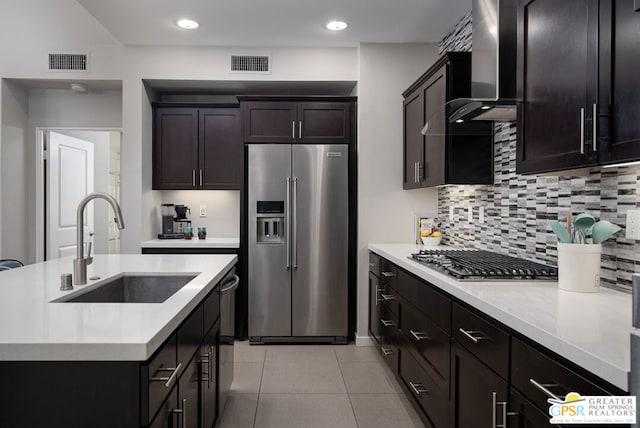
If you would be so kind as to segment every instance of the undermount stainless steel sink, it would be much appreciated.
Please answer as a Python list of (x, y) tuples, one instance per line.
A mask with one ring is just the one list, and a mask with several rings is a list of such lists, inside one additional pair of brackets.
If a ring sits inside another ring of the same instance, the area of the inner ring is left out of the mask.
[(197, 276), (193, 274), (177, 275), (152, 275), (130, 274), (126, 273), (118, 277), (107, 281), (85, 292), (73, 294), (56, 300), (56, 302), (73, 303), (162, 303)]

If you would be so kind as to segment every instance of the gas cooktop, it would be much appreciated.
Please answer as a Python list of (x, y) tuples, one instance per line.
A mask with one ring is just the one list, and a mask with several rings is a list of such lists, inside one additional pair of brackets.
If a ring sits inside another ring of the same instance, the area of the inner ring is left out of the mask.
[(411, 254), (411, 258), (462, 281), (503, 280), (557, 280), (558, 276), (557, 268), (502, 254), (481, 250), (423, 250), (418, 253)]

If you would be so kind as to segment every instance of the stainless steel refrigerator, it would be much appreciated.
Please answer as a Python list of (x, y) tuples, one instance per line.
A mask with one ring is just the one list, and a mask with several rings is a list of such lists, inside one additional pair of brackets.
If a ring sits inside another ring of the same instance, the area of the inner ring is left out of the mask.
[(337, 343), (346, 341), (348, 326), (348, 238), (349, 234), (348, 145), (304, 145), (248, 144), (247, 192), (248, 228), (248, 326), (251, 343), (325, 341)]

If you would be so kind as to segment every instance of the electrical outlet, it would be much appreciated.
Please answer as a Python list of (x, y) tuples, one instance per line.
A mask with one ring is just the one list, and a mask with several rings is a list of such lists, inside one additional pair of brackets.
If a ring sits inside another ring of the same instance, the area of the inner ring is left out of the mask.
[(202, 217), (207, 217), (207, 206), (205, 205), (200, 205), (199, 215), (202, 219)]
[(485, 212), (484, 207), (480, 206), (479, 209), (479, 223), (482, 224), (485, 222)]
[(625, 237), (628, 239), (640, 240), (640, 210), (628, 210), (626, 214), (626, 233)]
[(454, 208), (455, 207), (451, 206), (449, 208), (449, 219), (450, 221), (454, 221)]
[(472, 206), (468, 206), (467, 209), (467, 219), (469, 223), (472, 223), (473, 221), (473, 208)]

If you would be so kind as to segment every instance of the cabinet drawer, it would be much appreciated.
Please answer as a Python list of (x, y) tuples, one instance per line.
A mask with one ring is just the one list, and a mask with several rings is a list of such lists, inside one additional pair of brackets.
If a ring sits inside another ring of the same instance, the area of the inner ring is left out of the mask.
[(464, 308), (457, 304), (453, 304), (453, 310), (452, 335), (455, 340), (466, 348), (492, 369), (504, 379), (508, 379), (509, 355), (509, 334), (505, 331), (497, 327), (482, 317)]
[(141, 413), (142, 425), (148, 424), (161, 406), (170, 392), (184, 368), (184, 365), (177, 367), (176, 358), (176, 338), (174, 334), (160, 349), (152, 359), (148, 363), (141, 366)]
[(451, 303), (450, 299), (437, 291), (424, 281), (414, 277), (402, 270), (398, 271), (398, 291), (406, 300), (412, 302), (421, 311), (443, 329), (447, 333), (451, 333)]
[(517, 419), (517, 428), (547, 428), (558, 427), (558, 425), (550, 424), (548, 413), (543, 412), (536, 407), (528, 400), (511, 387), (510, 394), (510, 400), (509, 411), (517, 414), (513, 416), (508, 416), (508, 421), (507, 426), (512, 426), (513, 422)]
[(427, 373), (422, 369), (420, 365), (409, 352), (401, 352), (400, 373), (401, 378), (413, 397), (418, 403), (434, 427), (449, 427), (449, 402), (446, 396), (441, 393), (436, 385)]
[(380, 299), (379, 301), (381, 309), (385, 308), (391, 311), (394, 315), (399, 315), (400, 298), (398, 294), (394, 289), (387, 285), (382, 284), (379, 286), (385, 290), (379, 293)]
[(384, 283), (397, 290), (397, 274), (398, 270), (396, 266), (387, 260), (381, 257), (380, 277), (383, 283)]
[(407, 345), (408, 350), (412, 352), (425, 371), (431, 376), (443, 393), (448, 395), (449, 389), (450, 343), (450, 338), (448, 334), (441, 329), (431, 320), (425, 316), (410, 304), (403, 302), (402, 307), (401, 331)]
[(203, 327), (204, 325), (203, 312), (203, 307), (201, 304), (187, 319), (178, 329), (176, 334), (177, 342), (177, 362), (182, 363), (183, 367), (186, 367), (192, 357), (199, 347), (204, 335)]
[(380, 351), (383, 359), (395, 374), (398, 372), (399, 353), (398, 338), (399, 331), (398, 328), (399, 324), (397, 315), (391, 312), (388, 307), (382, 305), (380, 317), (381, 322)]
[(369, 272), (373, 273), (375, 275), (379, 278), (381, 277), (381, 257), (376, 254), (370, 251), (369, 256)]
[(542, 391), (541, 387), (562, 399), (569, 392), (577, 392), (582, 395), (611, 395), (607, 392), (560, 363), (545, 355), (541, 352), (513, 337), (512, 352), (512, 366), (511, 379), (512, 385), (541, 410), (547, 411), (549, 407), (547, 399), (551, 397)]
[[(204, 313), (204, 328), (203, 333), (207, 333), (211, 328), (220, 315), (220, 296), (219, 289), (217, 288), (209, 294), (205, 299), (203, 303)], [(222, 283), (217, 286), (221, 287)]]

